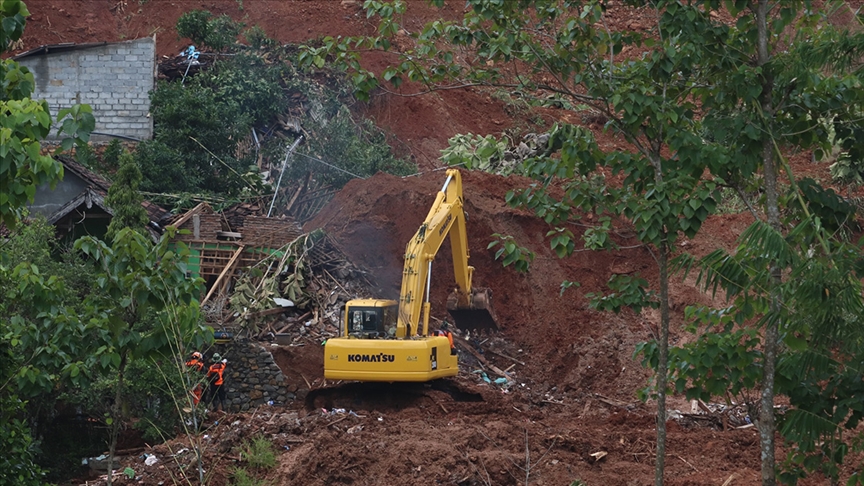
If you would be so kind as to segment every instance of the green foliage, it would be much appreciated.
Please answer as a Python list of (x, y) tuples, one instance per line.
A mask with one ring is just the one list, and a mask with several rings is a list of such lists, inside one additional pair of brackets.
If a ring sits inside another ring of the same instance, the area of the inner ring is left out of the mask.
[(441, 160), (450, 166), (463, 165), (466, 169), (493, 172), (505, 175), (513, 172), (513, 167), (505, 165), (504, 154), (507, 148), (506, 142), (497, 140), (491, 135), (483, 136), (470, 134), (457, 134), (448, 140), (449, 147), (441, 151)]
[(261, 435), (243, 443), (240, 454), (241, 460), (246, 462), (248, 466), (256, 470), (261, 470), (272, 469), (276, 463), (276, 457), (273, 445), (269, 440)]
[(96, 169), (97, 165), (97, 158), (95, 153), (92, 148), (89, 144), (85, 144), (76, 148), (75, 155), (75, 160), (80, 164), (92, 170)]
[(103, 152), (101, 161), (98, 163), (97, 168), (100, 173), (113, 178), (112, 174), (118, 170), (120, 165), (120, 157), (124, 151), (123, 147), (119, 140), (115, 138), (110, 141)]
[(248, 473), (250, 472), (243, 468), (234, 468), (232, 472), (231, 486), (268, 486), (271, 484), (269, 481), (258, 479)]
[(7, 336), (0, 335), (0, 382), (0, 419), (4, 425), (0, 429), (0, 444), (3, 444), (3, 454), (0, 454), (0, 486), (42, 486), (43, 471), (36, 465), (35, 460), (37, 455), (28, 424), (24, 421), (26, 403), (8, 388), (9, 381), (12, 377), (12, 373), (19, 361), (15, 354), (15, 350)]
[(146, 235), (145, 228), (149, 221), (146, 211), (142, 206), (143, 198), (138, 190), (142, 178), (140, 170), (134, 158), (128, 152), (120, 156), (120, 166), (115, 176), (114, 181), (108, 192), (105, 202), (114, 212), (106, 234), (106, 239), (111, 240), (124, 228), (129, 228)]
[(607, 284), (613, 292), (608, 294), (594, 293), (589, 293), (584, 296), (590, 300), (589, 307), (597, 310), (619, 312), (624, 308), (629, 308), (638, 313), (644, 308), (656, 308), (660, 305), (654, 292), (646, 289), (648, 282), (637, 274), (633, 276), (620, 274), (611, 276)]
[[(797, 182), (797, 186), (802, 196), (800, 199), (791, 194), (788, 207), (792, 211), (792, 215), (798, 218), (806, 217), (808, 211), (818, 218), (819, 224), (826, 228), (832, 233), (842, 231), (847, 234), (858, 226), (855, 221), (856, 209), (854, 205), (842, 198), (831, 189), (823, 189), (817, 182), (810, 178), (805, 178)], [(802, 206), (802, 200), (806, 207)]]
[(182, 14), (176, 23), (176, 29), (180, 38), (189, 38), (196, 44), (207, 47), (218, 52), (224, 51), (235, 44), (237, 37), (243, 29), (243, 24), (234, 21), (228, 16), (224, 14), (216, 18), (207, 10), (194, 10)]
[(512, 236), (497, 234), (497, 233), (492, 236), (497, 239), (489, 243), (486, 249), (498, 248), (495, 253), (495, 260), (501, 259), (502, 263), (505, 267), (512, 264), (517, 271), (524, 273), (528, 271), (531, 263), (535, 259), (535, 254), (526, 248), (517, 245)]
[[(37, 186), (45, 184), (55, 184), (62, 176), (62, 167), (50, 157), (40, 154), (40, 140), (46, 138), (52, 127), (52, 120), (46, 102), (29, 98), (35, 87), (34, 76), (28, 69), (9, 59), (1, 59), (0, 64), (0, 144), (0, 204), (0, 222), (13, 229), (22, 216), (23, 207), (32, 200)], [(61, 110), (57, 118), (62, 121), (60, 133), (70, 136), (61, 142), (64, 150), (76, 143), (80, 145), (87, 141), (95, 123), (88, 105), (77, 105), (69, 109)], [(21, 37), (29, 11), (21, 0), (4, 0), (0, 5), (0, 53), (5, 52), (11, 43)]]
[[(0, 417), (5, 425), (0, 430), (0, 441), (3, 445), (4, 452), (0, 458), (0, 486), (39, 486), (43, 484), (42, 477), (44, 473), (35, 463), (36, 453), (32, 437), (28, 426), (24, 420), (26, 402), (20, 401), (16, 395), (4, 393), (5, 397), (0, 403)], [(0, 359), (0, 364), (6, 366), (6, 359)]]
[(717, 214), (737, 214), (747, 210), (746, 204), (740, 197), (735, 189), (728, 187), (720, 188), (717, 206)]
[(140, 144), (136, 153), (136, 159), (140, 166), (143, 176), (141, 189), (150, 192), (188, 192), (237, 194), (245, 183), (239, 176), (252, 161), (248, 160), (237, 160), (234, 156), (237, 140), (242, 139), (249, 127), (250, 119), (248, 114), (237, 111), (238, 105), (219, 99), (216, 92), (210, 87), (202, 85), (195, 77), (186, 84), (161, 82), (151, 96), (152, 112), (156, 123), (154, 139)]
[(293, 158), (287, 176), (299, 178), (309, 172), (315, 173), (318, 180), (339, 187), (356, 177), (368, 177), (380, 172), (404, 176), (415, 172), (417, 168), (405, 160), (394, 157), (383, 132), (368, 120), (356, 121), (348, 109), (341, 102), (334, 105), (332, 111), (327, 111), (317, 122), (313, 117), (307, 124), (313, 135), (297, 150), (302, 154), (313, 157), (337, 168), (329, 167), (317, 161), (303, 156)]
[(834, 182), (854, 186), (859, 186), (864, 184), (864, 163), (860, 160), (854, 160), (846, 154), (841, 154), (835, 162), (829, 166), (829, 172)]
[[(124, 412), (129, 417), (136, 417), (134, 427), (142, 432), (143, 437), (150, 443), (158, 443), (175, 436), (182, 424), (179, 410), (185, 406), (186, 391), (190, 388), (184, 384), (183, 370), (171, 356), (163, 356), (156, 359), (146, 358), (132, 360), (129, 364), (128, 375), (135, 378), (123, 381), (121, 393), (126, 404)], [(104, 374), (95, 376), (94, 380), (77, 387), (68, 389), (60, 398), (66, 404), (79, 407), (86, 414), (92, 417), (102, 417), (111, 412), (111, 407), (118, 384), (116, 374)], [(156, 323), (147, 323), (146, 327), (155, 328)]]
[(277, 41), (267, 36), (265, 31), (261, 27), (256, 25), (249, 28), (243, 34), (250, 46), (254, 49), (270, 48), (275, 47), (278, 43)]
[[(675, 393), (683, 394), (689, 399), (699, 399), (707, 401), (715, 397), (732, 396), (740, 397), (736, 403), (746, 403), (752, 400), (749, 394), (760, 381), (762, 374), (761, 367), (753, 365), (760, 362), (761, 354), (758, 350), (759, 340), (757, 332), (753, 329), (738, 329), (734, 330), (720, 330), (699, 335), (696, 340), (680, 347), (670, 348), (670, 370)], [(659, 358), (656, 343), (639, 343), (636, 349), (636, 355), (642, 354), (642, 366), (657, 368)], [(643, 400), (650, 397), (645, 391), (641, 391), (640, 396)], [(690, 332), (697, 333), (694, 327)]]
[(0, 6), (0, 24), (2, 24), (2, 28), (0, 28), (0, 52), (5, 52), (9, 47), (11, 43), (20, 39), (24, 29), (27, 17), (31, 15), (23, 1), (13, 0), (10, 1), (4, 1), (2, 6)]
[[(321, 76), (297, 71), (294, 56), (267, 37), (262, 29), (254, 27), (244, 32), (253, 49), (231, 42), (232, 56), (214, 58), (209, 67), (182, 83), (160, 83), (151, 95), (155, 128), (155, 139), (140, 144), (136, 156), (143, 173), (142, 190), (152, 193), (217, 195), (229, 202), (265, 194), (272, 190), (262, 184), (253, 152), (237, 149), (255, 127), (263, 135), (283, 114), (295, 119), (300, 107), (302, 130), (307, 135), (288, 165), (285, 180), (303, 180), (311, 172), (317, 183), (340, 186), (352, 178), (369, 176), (381, 171), (403, 175), (414, 172), (415, 168), (405, 161), (394, 157), (383, 133), (368, 121), (355, 119), (347, 108), (352, 101), (345, 82), (329, 74)], [(213, 41), (206, 40), (215, 30), (228, 31), (233, 37), (242, 24), (223, 28), (216, 24), (229, 21), (202, 11), (185, 13), (178, 23), (178, 32), (213, 48)], [(283, 160), (288, 142), (276, 137), (266, 137), (259, 153), (266, 159)]]
[[(0, 59), (0, 189), (0, 223), (13, 231), (26, 213), (25, 205), (32, 201), (37, 187), (44, 184), (53, 185), (62, 178), (62, 166), (52, 158), (40, 153), (40, 143), (52, 129), (53, 122), (46, 102), (31, 99), (35, 85), (33, 73), (10, 59)], [(0, 331), (0, 422), (4, 423), (0, 435), (3, 451), (0, 461), (0, 485), (41, 485), (42, 470), (34, 464), (35, 454), (29, 428), (24, 415), (24, 401), (19, 398), (20, 368), (23, 361), (21, 327), (28, 325), (24, 318), (5, 320), (9, 314), (22, 307), (23, 300), (7, 305), (6, 294), (0, 301), (0, 309), (5, 321)], [(62, 121), (59, 133), (71, 136), (61, 142), (64, 149), (86, 143), (95, 123), (88, 106), (76, 106), (58, 113), (58, 120)], [(5, 53), (12, 43), (22, 36), (27, 18), (30, 14), (25, 4), (19, 0), (3, 0), (0, 4), (0, 54)], [(10, 256), (5, 248), (0, 248), (0, 284), (4, 293), (11, 292), (15, 287), (10, 285), (8, 263), (16, 257)], [(29, 276), (44, 281), (41, 276), (29, 273), (17, 284), (25, 286)], [(48, 346), (51, 338), (35, 343), (35, 347)], [(27, 300), (38, 301), (44, 295), (28, 295)], [(62, 318), (56, 332), (64, 333)], [(37, 256), (44, 257), (44, 253), (36, 250)]]
[[(146, 236), (127, 228), (120, 230), (110, 245), (91, 237), (84, 237), (75, 242), (75, 248), (91, 258), (98, 267), (97, 285), (103, 293), (93, 296), (93, 310), (100, 310), (92, 317), (100, 320), (99, 325), (103, 342), (92, 357), (105, 369), (116, 369), (125, 354), (135, 357), (159, 357), (169, 344), (178, 340), (200, 346), (207, 334), (205, 328), (201, 326), (197, 300), (201, 281), (186, 278), (186, 260), (189, 250), (181, 246), (176, 251), (169, 248), (171, 232), (167, 232), (155, 245)], [(142, 325), (152, 321), (154, 328), (150, 329)], [(155, 318), (147, 319), (152, 311)], [(103, 314), (102, 309), (111, 309)]]

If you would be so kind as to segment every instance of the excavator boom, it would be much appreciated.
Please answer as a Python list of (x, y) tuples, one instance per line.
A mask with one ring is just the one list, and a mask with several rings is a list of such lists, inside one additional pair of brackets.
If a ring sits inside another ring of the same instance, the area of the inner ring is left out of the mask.
[[(450, 239), (456, 289), (448, 296), (447, 307), (457, 327), (467, 330), (498, 329), (497, 321), (492, 310), (490, 289), (473, 289), (472, 282), (474, 268), (468, 264), (469, 255), (461, 176), (458, 170), (452, 169), (447, 171), (447, 178), (423, 223), (406, 246), (400, 301), (399, 327), (396, 335), (409, 335), (415, 333), (427, 334), (429, 313), (428, 307), (431, 265), (445, 238), (449, 235)], [(413, 325), (419, 326), (422, 321), (422, 329), (408, 330)], [(418, 299), (426, 299), (426, 305), (420, 305)]]

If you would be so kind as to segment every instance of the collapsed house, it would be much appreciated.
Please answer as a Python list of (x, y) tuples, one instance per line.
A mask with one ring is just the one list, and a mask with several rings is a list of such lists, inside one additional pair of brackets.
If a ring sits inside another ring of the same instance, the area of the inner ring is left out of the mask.
[(348, 261), (344, 254), (327, 235), (320, 231), (305, 233), (294, 219), (265, 217), (256, 205), (240, 204), (219, 213), (206, 203), (201, 203), (191, 210), (165, 223), (179, 229), (173, 241), (185, 244), (189, 251), (188, 270), (190, 276), (203, 278), (206, 288), (200, 303), (209, 323), (216, 329), (229, 329), (249, 337), (272, 338), (285, 329), (277, 323), (311, 322), (319, 333), (336, 333), (340, 306), (352, 298), (373, 293), (375, 289), (363, 272)]

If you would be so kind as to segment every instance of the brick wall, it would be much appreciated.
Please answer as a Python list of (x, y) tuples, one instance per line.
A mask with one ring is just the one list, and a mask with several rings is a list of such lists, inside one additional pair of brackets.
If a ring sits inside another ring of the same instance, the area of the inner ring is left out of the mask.
[[(60, 109), (67, 108), (76, 103), (90, 104), (96, 119), (96, 131), (142, 139), (150, 139), (153, 133), (152, 118), (148, 116), (150, 108), (149, 91), (155, 87), (155, 36), (140, 39), (91, 47), (36, 54), (21, 58), (18, 62), (29, 69), (34, 75), (36, 86), (34, 98), (46, 100), (55, 116)], [(105, 136), (93, 135), (94, 140), (105, 140)]]

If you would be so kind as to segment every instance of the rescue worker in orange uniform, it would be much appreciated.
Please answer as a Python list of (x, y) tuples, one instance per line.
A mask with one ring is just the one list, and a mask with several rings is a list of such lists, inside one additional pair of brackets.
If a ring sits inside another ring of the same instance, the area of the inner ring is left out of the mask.
[(209, 399), (212, 409), (224, 411), (225, 407), (224, 375), (228, 359), (224, 359), (217, 353), (213, 355), (213, 363), (209, 368), (207, 374), (208, 381), (210, 382)]
[(449, 329), (449, 325), (445, 320), (440, 326), (439, 330), (433, 332), (433, 336), (444, 336), (448, 338), (451, 350), (451, 355), (455, 355), (456, 353), (453, 336)]
[(185, 364), (193, 373), (191, 378), (194, 384), (191, 393), (193, 396), (193, 404), (197, 406), (202, 397), (204, 390), (204, 386), (201, 379), (204, 373), (204, 363), (202, 354), (196, 351), (191, 354), (190, 359)]

